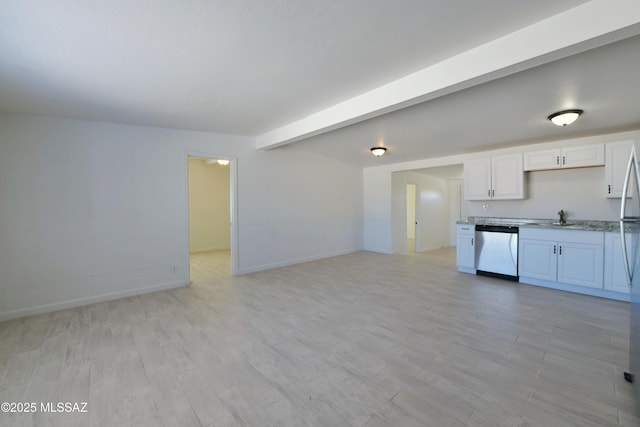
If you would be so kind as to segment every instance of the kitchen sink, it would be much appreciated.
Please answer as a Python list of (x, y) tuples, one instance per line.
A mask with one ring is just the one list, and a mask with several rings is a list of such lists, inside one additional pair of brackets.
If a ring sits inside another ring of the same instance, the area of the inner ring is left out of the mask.
[(597, 230), (598, 228), (597, 226), (582, 224), (568, 224), (552, 223), (552, 225), (557, 226), (559, 226), (566, 229), (571, 229), (590, 230)]
[(557, 222), (526, 222), (521, 225), (525, 227), (528, 226), (541, 227), (548, 226), (546, 227), (554, 228), (559, 227), (565, 229), (579, 229), (584, 230), (597, 229), (597, 227), (584, 224), (580, 224), (564, 223), (564, 224)]

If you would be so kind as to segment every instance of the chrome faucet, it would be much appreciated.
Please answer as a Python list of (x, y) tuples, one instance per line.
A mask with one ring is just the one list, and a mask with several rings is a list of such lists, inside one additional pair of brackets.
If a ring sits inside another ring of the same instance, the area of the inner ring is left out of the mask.
[(566, 213), (564, 210), (560, 210), (558, 213), (559, 217), (559, 221), (562, 225), (566, 224)]

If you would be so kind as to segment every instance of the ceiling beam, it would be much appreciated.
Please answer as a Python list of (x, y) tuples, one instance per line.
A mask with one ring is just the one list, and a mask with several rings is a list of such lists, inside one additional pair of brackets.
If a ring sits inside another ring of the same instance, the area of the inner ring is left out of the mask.
[(320, 111), (302, 119), (264, 133), (256, 137), (256, 149), (267, 149), (291, 143), (375, 117), (521, 71), (600, 46), (640, 34), (640, 0), (593, 0), (426, 68)]

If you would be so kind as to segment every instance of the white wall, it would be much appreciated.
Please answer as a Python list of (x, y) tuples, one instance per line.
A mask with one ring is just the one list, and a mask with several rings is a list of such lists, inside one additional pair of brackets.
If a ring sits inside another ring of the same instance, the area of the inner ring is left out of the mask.
[(230, 165), (225, 166), (215, 163), (206, 165), (203, 158), (190, 158), (188, 162), (189, 210), (189, 244), (191, 253), (230, 249)]
[(391, 228), (392, 224), (391, 218), (392, 212), (392, 188), (391, 172), (383, 172), (380, 173), (370, 172), (365, 169), (363, 174), (364, 180), (363, 186), (364, 188), (364, 248), (368, 251), (388, 254), (392, 253), (392, 232)]
[(187, 152), (237, 159), (238, 199), (238, 271), (242, 273), (355, 251), (363, 247), (363, 186), (362, 169), (316, 155), (285, 149), (256, 152), (252, 138), (209, 133), (18, 115), (0, 115), (0, 290), (0, 320), (187, 284), (188, 279)]
[[(556, 213), (561, 209), (569, 212), (569, 219), (585, 219), (616, 220), (618, 216), (619, 199), (606, 199), (604, 193), (604, 167), (530, 172), (525, 174), (528, 195), (528, 199), (517, 201), (468, 202), (469, 215), (492, 216), (554, 218)], [(562, 147), (621, 141), (640, 138), (637, 131), (627, 132), (556, 141), (475, 153), (471, 153), (365, 168), (363, 172), (365, 189), (364, 246), (365, 250), (389, 253), (400, 246), (394, 243), (396, 233), (391, 215), (376, 217), (375, 225), (367, 211), (368, 207), (375, 206), (378, 212), (395, 209), (392, 200), (392, 175), (399, 173), (428, 168), (459, 164), (474, 158)], [(375, 186), (376, 191), (365, 191), (370, 186)], [(483, 203), (488, 203), (488, 209), (482, 209)], [(371, 246), (370, 242), (376, 242), (376, 247)]]
[[(468, 201), (469, 216), (485, 216), (518, 217), (558, 219), (557, 212), (562, 209), (568, 214), (567, 219), (617, 220), (619, 216), (620, 199), (607, 199), (604, 192), (605, 184), (604, 167), (591, 167), (586, 168), (540, 171), (533, 171), (525, 173), (527, 199), (518, 201)], [(482, 208), (487, 204), (487, 209)]]
[(362, 250), (363, 240), (363, 187), (362, 168), (322, 156), (305, 152), (292, 145), (266, 151), (253, 151), (240, 159), (242, 171), (240, 177), (239, 223), (241, 228), (241, 272), (244, 273)]

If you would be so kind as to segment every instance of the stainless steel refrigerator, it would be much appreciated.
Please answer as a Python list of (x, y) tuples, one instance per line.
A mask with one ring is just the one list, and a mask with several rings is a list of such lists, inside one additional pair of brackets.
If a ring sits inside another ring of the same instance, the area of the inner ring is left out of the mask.
[(631, 151), (624, 182), (621, 206), (620, 229), (625, 272), (630, 291), (630, 340), (629, 371), (624, 374), (626, 380), (633, 384), (636, 403), (636, 408), (640, 408), (640, 252), (637, 245), (640, 240), (640, 174), (635, 145)]

